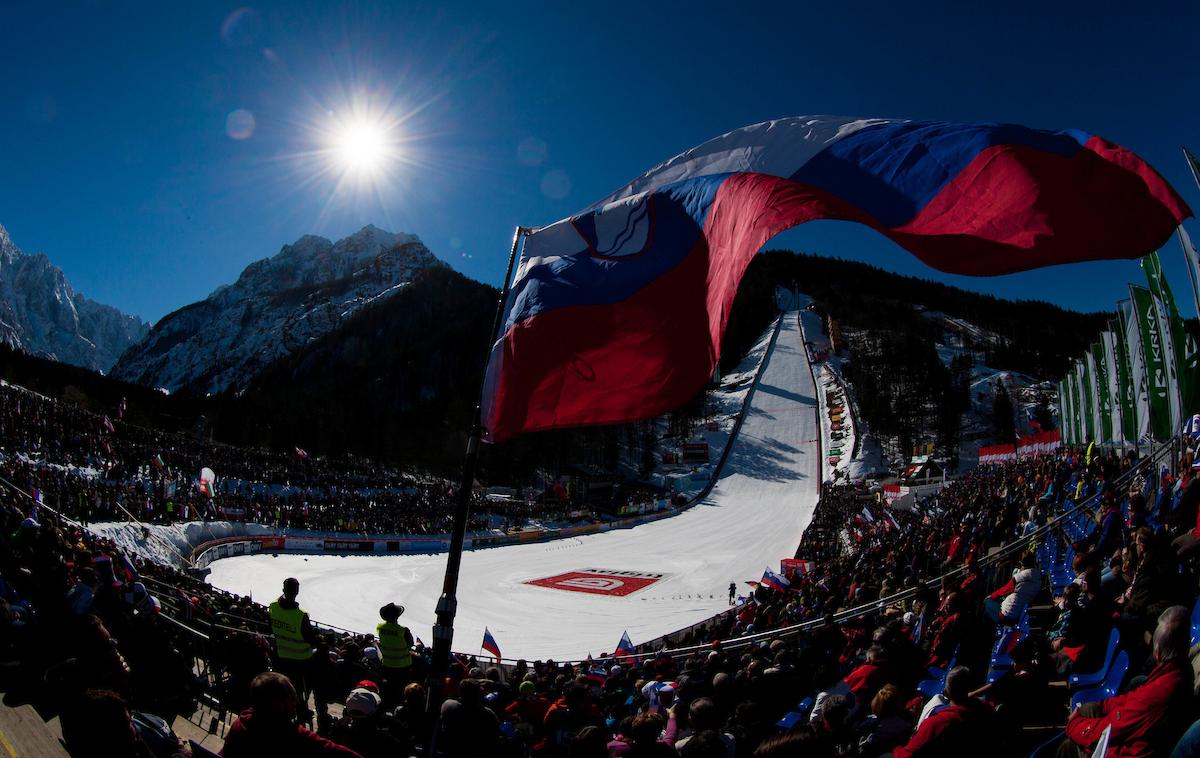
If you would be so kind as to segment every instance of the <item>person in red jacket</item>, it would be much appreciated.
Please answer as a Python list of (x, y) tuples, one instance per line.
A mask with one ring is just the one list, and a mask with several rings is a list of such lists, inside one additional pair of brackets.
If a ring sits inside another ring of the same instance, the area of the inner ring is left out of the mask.
[(1174, 605), (1159, 616), (1153, 639), (1153, 653), (1156, 665), (1143, 684), (1129, 691), (1100, 702), (1086, 704), (1077, 709), (1068, 720), (1065, 737), (1057, 753), (1060, 758), (1091, 755), (1104, 730), (1111, 726), (1109, 745), (1105, 758), (1149, 758), (1167, 754), (1176, 740), (1191, 721), (1190, 707), (1193, 678), (1188, 659), (1190, 625), (1188, 609)]
[(970, 697), (970, 670), (964, 666), (958, 666), (948, 672), (943, 693), (949, 704), (926, 717), (908, 743), (895, 749), (892, 754), (893, 758), (944, 758), (967, 756), (978, 758), (994, 755), (995, 743), (994, 729), (995, 719), (992, 708), (979, 699)]
[(896, 673), (890, 662), (886, 651), (882, 646), (873, 645), (866, 651), (866, 660), (847, 675), (844, 680), (846, 684), (854, 695), (856, 702), (868, 706), (877, 692), (886, 684), (894, 682), (896, 678)]
[(295, 688), (287, 677), (277, 672), (267, 672), (257, 676), (250, 685), (249, 697), (252, 707), (240, 715), (228, 732), (221, 753), (224, 758), (252, 758), (260, 756), (277, 755), (293, 758), (325, 757), (350, 758), (363, 758), (360, 754), (316, 734), (297, 723), (297, 715), (299, 699)]

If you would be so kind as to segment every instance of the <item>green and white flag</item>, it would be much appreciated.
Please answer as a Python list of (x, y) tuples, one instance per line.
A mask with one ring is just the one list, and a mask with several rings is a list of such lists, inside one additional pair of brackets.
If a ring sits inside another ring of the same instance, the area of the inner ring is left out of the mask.
[(1115, 442), (1119, 442), (1124, 440), (1121, 406), (1120, 387), (1119, 383), (1116, 356), (1115, 333), (1111, 331), (1105, 331), (1100, 334), (1101, 339), (1103, 374), (1106, 380), (1103, 386), (1104, 396), (1107, 406), (1108, 429), (1109, 433), (1108, 440)]
[(1200, 344), (1186, 327), (1156, 253), (1152, 253), (1141, 260), (1146, 275), (1150, 291), (1160, 300), (1159, 306), (1165, 340), (1168, 344), (1168, 355), (1174, 358), (1173, 364), (1180, 403), (1180, 417), (1175, 425), (1176, 433), (1180, 432), (1183, 420), (1200, 407), (1200, 377), (1196, 374), (1200, 365)]
[(1129, 361), (1128, 363), (1133, 394), (1132, 398), (1135, 418), (1134, 433), (1135, 442), (1152, 438), (1151, 408), (1149, 383), (1142, 338), (1142, 332), (1132, 299), (1118, 303), (1118, 312), (1121, 319)]
[(1074, 444), (1074, 426), (1071, 372), (1069, 370), (1059, 383), (1060, 403), (1060, 433), (1065, 444)]
[(1134, 285), (1129, 285), (1141, 341), (1149, 394), (1151, 435), (1154, 439), (1164, 440), (1174, 436), (1175, 429), (1174, 417), (1178, 415), (1178, 398), (1170, 367), (1171, 362), (1160, 323), (1158, 301), (1148, 289)]
[(1109, 391), (1107, 369), (1104, 353), (1104, 346), (1100, 343), (1093, 343), (1090, 348), (1090, 357), (1092, 361), (1092, 373), (1096, 398), (1096, 410), (1097, 416), (1096, 425), (1099, 442), (1109, 442), (1113, 439), (1112, 432), (1111, 405)]
[(1182, 224), (1178, 229), (1178, 233), (1186, 260), (1192, 287), (1197, 314), (1200, 315), (1200, 254)]
[(1102, 421), (1102, 408), (1100, 400), (1101, 379), (1096, 362), (1096, 358), (1099, 351), (1093, 344), (1086, 352), (1084, 358), (1088, 394), (1087, 398), (1091, 431), (1090, 440), (1099, 443), (1106, 441)]
[(1132, 380), (1131, 362), (1127, 345), (1127, 334), (1118, 307), (1118, 317), (1110, 323), (1114, 344), (1114, 357), (1117, 379), (1119, 408), (1121, 417), (1122, 440), (1136, 443), (1138, 438), (1137, 423), (1134, 400), (1134, 384)]
[(1083, 361), (1075, 360), (1075, 431), (1079, 433), (1079, 441), (1081, 445), (1086, 443), (1091, 435), (1090, 429), (1091, 425), (1090, 420), (1092, 416), (1087, 413), (1087, 392), (1083, 391), (1086, 384), (1084, 380), (1084, 365)]

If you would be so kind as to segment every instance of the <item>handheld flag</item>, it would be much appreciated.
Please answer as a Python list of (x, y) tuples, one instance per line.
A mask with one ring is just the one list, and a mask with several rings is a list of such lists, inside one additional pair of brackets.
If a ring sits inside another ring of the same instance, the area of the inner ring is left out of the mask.
[(1166, 181), (1138, 156), (1097, 136), (1076, 130), (1048, 131), (1017, 126), (831, 117), (796, 117), (762, 123), (730, 132), (666, 161), (579, 214), (532, 232), (527, 238), (504, 310), (503, 329), (491, 352), (480, 410), (486, 441), (497, 442), (525, 432), (571, 426), (622, 422), (660, 415), (692, 397), (711, 378), (737, 287), (752, 257), (767, 240), (785, 229), (815, 219), (843, 219), (869, 225), (938, 270), (958, 274), (993, 275), (1082, 260), (1136, 258), (1158, 247), (1192, 211)]
[(790, 582), (783, 576), (774, 572), (767, 568), (764, 572), (761, 582), (762, 586), (766, 586), (781, 592), (786, 591), (790, 586)]
[(481, 648), (483, 650), (490, 653), (494, 658), (499, 659), (502, 657), (495, 639), (486, 626), (485, 627)]
[(624, 631), (615, 651), (613, 656), (626, 657), (636, 655), (636, 650), (630, 639), (627, 631)]

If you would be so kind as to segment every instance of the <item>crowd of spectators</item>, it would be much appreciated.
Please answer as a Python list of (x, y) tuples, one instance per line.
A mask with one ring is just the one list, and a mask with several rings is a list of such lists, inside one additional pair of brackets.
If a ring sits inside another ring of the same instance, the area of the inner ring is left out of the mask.
[[(370, 635), (316, 626), (315, 653), (299, 687), (278, 671), (266, 608), (252, 600), (220, 592), (182, 570), (127, 555), (78, 524), (36, 505), (32, 488), (0, 498), (0, 676), (48, 715), (59, 714), (65, 743), (74, 756), (108, 754), (116, 743), (129, 755), (184, 755), (189, 749), (172, 736), (169, 724), (207, 702), (230, 712), (224, 755), (417, 755), (434, 745), (441, 756), (832, 756), (1023, 755), (1043, 741), (1039, 755), (1087, 756), (1108, 729), (1108, 757), (1167, 755), (1200, 742), (1188, 653), (1198, 583), (1191, 548), (1200, 535), (1192, 450), (1186, 447), (1164, 468), (1149, 465), (1130, 478), (1136, 455), (1074, 448), (973, 470), (908, 511), (891, 508), (871, 489), (842, 484), (826, 487), (784, 590), (758, 586), (736, 608), (678, 640), (692, 649), (571, 663), (536, 661), (494, 666), (470, 656), (456, 656), (430, 709), (430, 653), (416, 628), (409, 685), (385, 687), (378, 642)], [(1113, 665), (1108, 649), (1115, 638), (1127, 665), (1104, 695), (1069, 710), (1069, 689), (1051, 682)], [(6, 408), (2, 439), (36, 440)], [(1044, 526), (1079, 503), (1093, 503), (1070, 528)], [(988, 556), (1026, 536), (1033, 538), (999, 562)]]
[[(282, 528), (361, 534), (444, 534), (452, 530), (454, 487), (444, 479), (428, 475), (419, 476), (360, 457), (313, 457), (299, 447), (286, 453), (262, 449), (247, 449), (205, 441), (193, 435), (167, 433), (124, 422), (120, 406), (110, 414), (99, 414), (7, 384), (0, 384), (0, 476), (29, 491), (38, 493), (45, 503), (85, 523), (134, 519), (149, 523), (201, 520), (247, 521)], [(559, 486), (550, 497), (486, 499), (482, 492), (473, 493), (469, 531), (516, 530), (531, 523), (595, 517), (566, 498), (567, 490)], [(216, 473), (211, 492), (200, 485), (204, 467)]]

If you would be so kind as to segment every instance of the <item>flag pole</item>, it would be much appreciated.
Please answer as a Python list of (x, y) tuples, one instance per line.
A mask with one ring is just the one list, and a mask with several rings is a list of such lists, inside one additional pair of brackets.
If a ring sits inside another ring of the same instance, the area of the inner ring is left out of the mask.
[[(468, 439), (460, 483), (456, 495), (452, 534), (448, 552), (442, 593), (436, 605), (436, 622), (433, 628), (433, 655), (430, 674), (429, 701), (430, 709), (441, 707), (440, 698), (444, 676), (449, 664), (457, 604), (457, 590), (471, 494), (478, 462), (482, 431), (481, 404), (486, 374), (481, 380)], [(505, 275), (500, 292), (487, 349), (488, 356), (499, 334), (517, 252), (523, 237), (531, 233), (528, 228), (519, 226), (515, 229)]]

